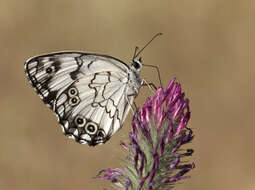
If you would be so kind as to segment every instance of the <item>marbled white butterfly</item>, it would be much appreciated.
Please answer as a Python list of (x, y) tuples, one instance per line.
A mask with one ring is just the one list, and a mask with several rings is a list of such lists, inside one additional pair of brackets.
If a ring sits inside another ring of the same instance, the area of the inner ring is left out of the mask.
[(138, 94), (139, 90), (142, 85), (148, 85), (140, 77), (140, 71), (142, 66), (141, 59), (135, 59), (140, 53), (158, 34), (143, 48), (136, 54), (136, 50), (130, 66), (120, 60), (110, 56), (104, 55), (80, 52), (60, 52), (37, 56), (29, 59), (25, 63), (25, 72), (31, 84), (43, 101), (46, 104), (55, 112), (61, 125), (64, 134), (74, 139), (81, 144), (87, 144), (91, 146), (104, 143), (117, 131), (121, 128), (135, 98)]

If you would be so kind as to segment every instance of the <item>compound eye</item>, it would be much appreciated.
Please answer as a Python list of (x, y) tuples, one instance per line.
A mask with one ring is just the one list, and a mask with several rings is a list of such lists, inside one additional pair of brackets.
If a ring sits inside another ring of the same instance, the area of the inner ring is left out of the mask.
[(98, 126), (94, 123), (92, 122), (88, 122), (85, 127), (85, 132), (89, 134), (90, 135), (95, 135), (96, 134), (98, 130)]
[(78, 90), (74, 87), (70, 88), (68, 91), (68, 95), (71, 97), (76, 96), (78, 94)]
[(132, 63), (132, 65), (135, 69), (139, 70), (137, 69), (140, 69), (141, 65), (140, 67), (140, 63), (134, 60)]
[(75, 119), (75, 124), (79, 127), (84, 127), (85, 123), (85, 119), (83, 117), (79, 116), (78, 115)]

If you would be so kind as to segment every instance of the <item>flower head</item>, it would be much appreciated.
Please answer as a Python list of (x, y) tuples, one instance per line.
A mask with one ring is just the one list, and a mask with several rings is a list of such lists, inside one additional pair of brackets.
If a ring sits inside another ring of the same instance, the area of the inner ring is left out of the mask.
[(148, 98), (142, 108), (134, 114), (132, 122), (132, 130), (129, 134), (129, 144), (127, 145), (123, 142), (120, 143), (121, 147), (128, 153), (124, 169), (108, 169), (100, 171), (97, 177), (104, 180), (110, 180), (121, 189), (130, 190), (163, 190), (172, 186), (176, 182), (183, 179), (189, 178), (189, 176), (184, 176), (187, 172), (194, 168), (194, 164), (184, 164), (183, 158), (192, 155), (193, 151), (192, 149), (182, 150), (179, 148), (183, 145), (190, 142), (193, 138), (193, 133), (191, 129), (186, 126), (190, 118), (189, 101), (188, 99), (184, 98), (184, 94), (181, 90), (181, 85), (176, 82), (174, 77), (166, 89), (159, 88), (152, 98)]

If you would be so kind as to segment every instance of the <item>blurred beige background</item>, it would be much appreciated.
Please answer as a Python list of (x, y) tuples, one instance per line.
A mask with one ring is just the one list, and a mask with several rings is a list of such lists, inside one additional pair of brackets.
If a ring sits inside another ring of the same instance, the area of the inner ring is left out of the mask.
[[(1, 113), (0, 152), (0, 190), (35, 190), (101, 189), (105, 187), (111, 189), (109, 182), (92, 179), (100, 169), (120, 166), (119, 161), (125, 157), (120, 150), (118, 141), (127, 139), (127, 134), (130, 129), (131, 114), (127, 120), (124, 127), (106, 144), (95, 148), (84, 145), (80, 145), (62, 135), (61, 131), (56, 118), (42, 102), (31, 87), (24, 75), (23, 64), (26, 59), (32, 56), (55, 51), (68, 50), (78, 50), (108, 54), (127, 62), (131, 59), (135, 45), (142, 47), (157, 31), (165, 34), (153, 42), (142, 54), (144, 63), (160, 66), (163, 82), (165, 86), (175, 75), (181, 83), (186, 94), (190, 98), (191, 104), (192, 118), (189, 124), (195, 131), (195, 141), (187, 146), (195, 149), (195, 153), (189, 160), (196, 162), (196, 169), (190, 172), (191, 178), (182, 182), (174, 188), (178, 190), (223, 190), (228, 189), (237, 190), (241, 189), (250, 190), (255, 190), (254, 116), (255, 46), (255, 0), (161, 0), (157, 1), (141, 0), (39, 0), (0, 0), (0, 55), (1, 59), (0, 80), (1, 89), (0, 98)], [(142, 75), (146, 79), (157, 82), (154, 71), (144, 67)], [(149, 92), (145, 88), (137, 100), (138, 105), (142, 104)]]

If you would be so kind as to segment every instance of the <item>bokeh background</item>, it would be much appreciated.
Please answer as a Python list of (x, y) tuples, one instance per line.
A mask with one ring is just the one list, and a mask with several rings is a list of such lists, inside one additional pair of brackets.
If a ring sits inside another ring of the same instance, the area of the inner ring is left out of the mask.
[[(255, 78), (255, 0), (161, 0), (157, 1), (141, 0), (38, 0), (0, 0), (0, 7), (0, 104), (1, 108), (0, 115), (1, 126), (0, 139), (0, 190), (38, 190), (97, 189), (110, 188), (110, 183), (91, 178), (101, 169), (120, 166), (120, 160), (125, 157), (119, 147), (119, 141), (127, 139), (130, 128), (131, 114), (127, 119), (123, 128), (104, 145), (93, 148), (85, 145), (80, 145), (62, 135), (61, 131), (56, 118), (42, 102), (31, 87), (24, 75), (23, 64), (27, 58), (39, 54), (65, 50), (78, 50), (108, 54), (127, 62), (131, 60), (135, 45), (142, 47), (155, 33), (161, 32), (165, 34), (153, 42), (142, 54), (144, 63), (156, 65), (160, 67), (162, 79), (165, 86), (175, 76), (182, 85), (185, 92), (191, 103), (192, 116), (189, 126), (193, 128), (195, 133), (195, 140), (186, 147), (195, 148), (195, 153), (189, 160), (196, 163), (196, 169), (190, 172), (191, 178), (176, 185), (175, 189), (182, 190), (186, 189), (193, 190), (203, 189), (210, 190), (240, 189), (255, 190), (254, 114)], [(157, 83), (154, 71), (149, 68), (143, 68), (142, 77)], [(141, 105), (150, 92), (144, 88), (137, 100), (137, 104)]]

